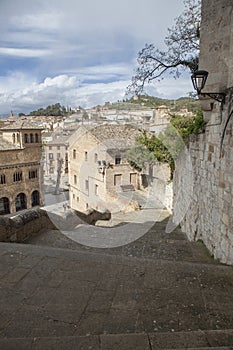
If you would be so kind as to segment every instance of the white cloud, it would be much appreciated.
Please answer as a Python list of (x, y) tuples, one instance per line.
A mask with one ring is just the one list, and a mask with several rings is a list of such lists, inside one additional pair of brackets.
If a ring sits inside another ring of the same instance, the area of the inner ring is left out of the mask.
[(54, 11), (52, 13), (42, 12), (37, 12), (36, 14), (30, 13), (20, 16), (12, 16), (10, 22), (12, 27), (25, 31), (30, 30), (32, 30), (47, 31), (45, 32), (58, 30), (60, 27), (60, 23), (62, 19), (62, 14), (61, 14)]
[[(72, 106), (79, 105), (87, 107), (107, 101), (114, 101), (124, 97), (125, 89), (132, 75), (136, 57), (138, 52), (146, 42), (153, 42), (157, 45), (162, 45), (168, 27), (172, 26), (174, 18), (180, 14), (183, 8), (183, 0), (127, 0), (120, 0), (116, 1), (102, 0), (95, 2), (91, 0), (42, 0), (38, 1), (24, 0), (19, 1), (9, 0), (0, 0), (0, 26), (2, 41), (0, 51), (1, 64), (0, 71), (0, 113), (6, 113), (12, 110), (17, 112), (26, 112), (58, 102)], [(186, 89), (186, 82), (182, 83), (172, 79), (166, 80), (150, 88), (154, 95), (158, 95), (162, 97), (183, 96)]]
[[(91, 107), (99, 104), (103, 104), (107, 101), (112, 102), (125, 98), (125, 94), (126, 88), (130, 82), (129, 80), (122, 80), (106, 83), (102, 83), (82, 84), (76, 76), (60, 75), (52, 78), (48, 76), (42, 83), (34, 82), (21, 74), (19, 74), (5, 80), (0, 78), (0, 99), (1, 113), (9, 113), (10, 109), (16, 113), (23, 112), (27, 113), (35, 109), (59, 102), (63, 105), (75, 107), (79, 105), (85, 108)], [(169, 79), (152, 85), (148, 87), (148, 93), (161, 98), (178, 98), (182, 96), (187, 96), (187, 93), (192, 90), (191, 83), (186, 79)], [(15, 86), (15, 78), (18, 77), (19, 85)], [(3, 85), (7, 87), (7, 91), (3, 92)]]
[(36, 49), (32, 49), (14, 48), (0, 47), (0, 55), (5, 55), (21, 57), (39, 57), (48, 55), (50, 52), (51, 54), (50, 50)]
[[(12, 109), (15, 113), (24, 112), (28, 112), (33, 109), (46, 106), (54, 103), (59, 102), (63, 105), (69, 105), (74, 107), (80, 105), (84, 107), (89, 107), (97, 104), (101, 104), (107, 101), (114, 101), (123, 98), (128, 81), (115, 82), (106, 84), (102, 83), (89, 85), (81, 85), (78, 79), (74, 76), (61, 75), (53, 78), (48, 77), (41, 83), (28, 83), (26, 79), (25, 80), (21, 79), (20, 87), (15, 88), (14, 84), (14, 80), (8, 79), (8, 91), (0, 93), (0, 99), (1, 113), (8, 113)], [(0, 92), (2, 89), (4, 82), (2, 78), (0, 81)]]

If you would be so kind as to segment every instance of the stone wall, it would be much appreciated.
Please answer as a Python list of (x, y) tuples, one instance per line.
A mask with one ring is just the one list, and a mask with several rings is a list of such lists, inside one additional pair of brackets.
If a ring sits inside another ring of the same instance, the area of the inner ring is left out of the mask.
[[(174, 197), (175, 207), (174, 217), (176, 224), (183, 218), (181, 225), (183, 230), (187, 235), (190, 240), (202, 240), (215, 258), (220, 259), (220, 261), (229, 264), (233, 264), (233, 217), (232, 213), (233, 201), (233, 102), (232, 93), (229, 93), (226, 105), (220, 116), (216, 113), (220, 122), (215, 124), (208, 123), (204, 133), (190, 139), (189, 146), (189, 152), (191, 160), (191, 166), (182, 158), (178, 161), (174, 181)], [(228, 124), (224, 135), (224, 130), (228, 116), (232, 116)], [(182, 195), (177, 202), (176, 197), (180, 191), (182, 186)], [(211, 112), (210, 122), (214, 116), (214, 112)]]
[(4, 216), (0, 217), (0, 242), (22, 242), (31, 237), (37, 234), (44, 229), (54, 229), (55, 227), (48, 215), (47, 212), (41, 209), (31, 209), (16, 216), (11, 218), (5, 217)]
[(17, 215), (11, 218), (2, 216), (0, 216), (0, 242), (16, 242), (18, 243), (23, 242), (29, 238), (38, 234), (42, 231), (47, 230), (53, 229), (64, 230), (70, 230), (74, 229), (77, 225), (86, 223), (87, 224), (94, 225), (99, 220), (111, 220), (111, 213), (107, 211), (103, 212), (99, 212), (95, 210), (89, 210), (84, 213), (76, 211), (70, 210), (66, 212), (61, 216), (47, 211), (43, 209), (38, 208), (34, 209), (28, 210)]
[(233, 5), (232, 0), (202, 0), (202, 15), (199, 69), (207, 70), (209, 74), (204, 92), (223, 92), (227, 95), (225, 101), (221, 103), (205, 96), (199, 96), (206, 125), (204, 133), (190, 139), (188, 150), (190, 161), (184, 156), (180, 158), (176, 165), (176, 170), (174, 178), (174, 205), (173, 220), (176, 226), (179, 222), (190, 240), (202, 240), (214, 257), (225, 263), (233, 265), (233, 217), (232, 213), (233, 201), (233, 84), (233, 30)]

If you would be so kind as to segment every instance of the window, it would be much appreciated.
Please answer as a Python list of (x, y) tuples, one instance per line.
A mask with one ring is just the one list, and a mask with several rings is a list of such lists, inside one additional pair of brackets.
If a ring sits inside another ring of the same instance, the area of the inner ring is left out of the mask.
[(49, 172), (50, 174), (54, 174), (54, 167), (50, 167)]
[(89, 184), (88, 180), (85, 180), (85, 189), (88, 190), (89, 188)]
[(13, 140), (13, 143), (17, 142), (16, 141), (16, 137), (14, 132), (12, 136)]
[(60, 146), (57, 146), (57, 150), (60, 150)]
[(52, 150), (52, 146), (49, 146), (49, 150)]
[(79, 201), (79, 197), (77, 195), (76, 199), (78, 203)]
[(15, 200), (16, 211), (22, 210), (27, 208), (26, 195), (23, 193), (19, 193), (21, 194), (18, 194)]
[(86, 208), (87, 210), (89, 206), (87, 202), (86, 204)]
[(98, 186), (99, 185), (95, 184), (95, 195), (98, 195)]
[(9, 199), (7, 197), (3, 197), (1, 198), (0, 199), (0, 215), (2, 215), (9, 214), (10, 212), (10, 206)]
[(28, 134), (24, 134), (24, 143), (28, 143)]
[(85, 161), (89, 160), (88, 159), (88, 154), (89, 153), (85, 152)]
[(6, 179), (5, 174), (1, 174), (0, 177), (0, 184), (5, 184), (6, 183)]
[(37, 132), (35, 135), (35, 142), (38, 143), (39, 141), (39, 136)]
[(32, 192), (31, 199), (31, 203), (32, 207), (40, 204), (40, 198), (39, 191), (36, 190)]
[(21, 142), (20, 141), (20, 136), (18, 132), (17, 134), (17, 143)]
[(37, 170), (29, 170), (29, 179), (33, 179), (37, 178)]
[(115, 165), (120, 164), (121, 164), (121, 155), (116, 155), (115, 158)]
[(57, 153), (57, 159), (59, 160), (61, 157), (60, 153)]
[(137, 174), (135, 173), (130, 173), (130, 184), (133, 184), (135, 187), (137, 180)]
[(73, 194), (73, 199), (75, 199), (75, 194)]
[(74, 184), (77, 184), (77, 177), (78, 176), (74, 175)]
[(117, 174), (115, 175), (114, 176), (114, 186), (120, 186), (121, 184), (122, 175), (121, 174)]
[(96, 152), (94, 155), (94, 162), (97, 163), (98, 161), (98, 154)]
[(15, 172), (13, 176), (13, 182), (17, 182), (22, 181), (22, 172)]
[(73, 159), (76, 159), (76, 149), (73, 149)]
[(53, 153), (49, 153), (49, 159), (53, 159)]
[(30, 143), (34, 143), (34, 136), (31, 132), (30, 137)]

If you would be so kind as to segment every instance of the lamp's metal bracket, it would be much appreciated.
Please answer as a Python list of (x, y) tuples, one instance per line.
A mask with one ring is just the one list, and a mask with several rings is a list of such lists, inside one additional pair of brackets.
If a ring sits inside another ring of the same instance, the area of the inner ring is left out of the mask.
[(207, 96), (221, 103), (225, 103), (225, 98), (226, 94), (224, 93), (207, 93), (209, 92), (201, 93), (201, 92), (198, 94), (204, 97)]

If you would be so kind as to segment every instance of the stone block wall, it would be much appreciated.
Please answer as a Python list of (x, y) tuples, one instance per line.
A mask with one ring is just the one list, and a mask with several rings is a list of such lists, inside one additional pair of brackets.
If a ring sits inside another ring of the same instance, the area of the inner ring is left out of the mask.
[[(206, 126), (205, 133), (190, 138), (189, 149), (188, 149), (191, 161), (191, 168), (187, 161), (188, 160), (181, 157), (177, 163), (177, 167), (174, 178), (174, 202), (176, 203), (174, 217), (177, 223), (181, 219), (181, 227), (190, 240), (202, 240), (214, 257), (227, 264), (233, 264), (233, 156), (233, 93), (229, 90), (226, 104), (223, 111), (217, 109), (213, 111), (209, 112), (210, 116), (205, 116), (209, 121)], [(182, 186), (182, 197), (176, 202), (176, 197), (180, 191)], [(224, 130), (228, 119), (230, 119), (225, 131)], [(186, 186), (183, 185), (185, 180), (187, 181)]]
[(94, 225), (99, 220), (111, 220), (111, 213), (107, 211), (101, 212), (94, 210), (89, 210), (84, 213), (72, 210), (66, 211), (62, 216), (51, 212), (47, 212), (46, 210), (37, 208), (25, 211), (16, 216), (10, 218), (4, 216), (0, 216), (0, 242), (14, 242), (21, 243), (29, 238), (34, 236), (45, 230), (70, 230), (75, 229), (76, 226), (80, 224), (84, 224)]
[(55, 227), (48, 215), (46, 211), (41, 209), (31, 209), (16, 216), (11, 218), (5, 217), (4, 216), (0, 217), (0, 242), (22, 242), (29, 238), (37, 234), (44, 229), (54, 229)]
[(232, 0), (202, 0), (202, 12), (199, 69), (207, 70), (209, 74), (205, 89), (201, 92), (223, 92), (227, 95), (223, 104), (205, 96), (199, 96), (206, 125), (204, 133), (190, 139), (188, 153), (189, 151), (191, 167), (186, 158), (182, 157), (177, 161), (174, 182), (174, 224), (181, 222), (182, 229), (187, 233), (189, 240), (202, 240), (213, 255), (222, 262), (233, 265), (233, 134), (233, 30), (233, 5)]

